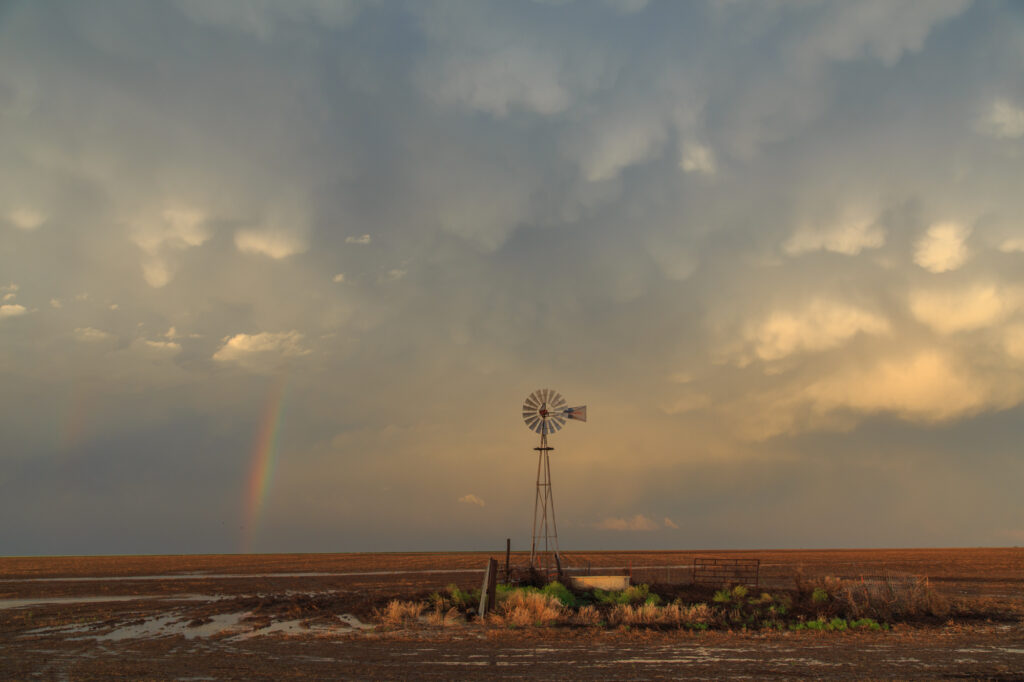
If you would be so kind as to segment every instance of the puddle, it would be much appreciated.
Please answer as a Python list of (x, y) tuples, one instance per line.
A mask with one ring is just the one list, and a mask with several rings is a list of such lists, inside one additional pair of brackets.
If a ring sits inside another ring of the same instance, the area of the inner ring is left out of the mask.
[(340, 614), (338, 617), (344, 624), (351, 628), (360, 630), (375, 629), (374, 625), (361, 622), (357, 617), (351, 614)]
[(107, 632), (96, 632), (105, 629), (103, 623), (79, 624), (42, 628), (26, 631), (23, 636), (39, 636), (72, 635), (69, 640), (94, 640), (98, 642), (116, 642), (134, 639), (149, 639), (176, 636), (180, 635), (189, 640), (219, 636), (230, 636), (233, 641), (275, 634), (344, 633), (359, 630), (374, 629), (373, 625), (364, 624), (352, 614), (339, 615), (339, 626), (324, 625), (304, 626), (301, 620), (278, 621), (257, 629), (244, 621), (252, 612), (234, 612), (210, 616), (209, 621), (190, 626), (190, 620), (179, 611), (122, 625)]
[(231, 613), (212, 616), (210, 622), (195, 626), (190, 626), (188, 621), (182, 619), (180, 615), (162, 616), (145, 620), (141, 623), (120, 627), (108, 633), (93, 637), (98, 641), (122, 641), (128, 639), (154, 638), (181, 635), (190, 640), (200, 637), (208, 637), (236, 630), (241, 620), (248, 613)]

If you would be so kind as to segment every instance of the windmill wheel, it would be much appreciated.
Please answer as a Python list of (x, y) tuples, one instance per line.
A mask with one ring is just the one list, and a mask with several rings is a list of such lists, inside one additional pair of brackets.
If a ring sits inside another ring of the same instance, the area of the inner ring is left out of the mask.
[(539, 389), (528, 396), (523, 404), (522, 413), (524, 421), (529, 428), (538, 434), (545, 435), (557, 432), (563, 427), (567, 418), (566, 411), (566, 401), (558, 392), (548, 389)]

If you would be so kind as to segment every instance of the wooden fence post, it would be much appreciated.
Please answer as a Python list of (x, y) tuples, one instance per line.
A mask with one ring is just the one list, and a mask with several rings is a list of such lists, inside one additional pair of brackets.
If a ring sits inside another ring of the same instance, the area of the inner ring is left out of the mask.
[(497, 560), (492, 557), (488, 559), (488, 562), (481, 590), (481, 597), (478, 612), (482, 619), (494, 606), (496, 591)]

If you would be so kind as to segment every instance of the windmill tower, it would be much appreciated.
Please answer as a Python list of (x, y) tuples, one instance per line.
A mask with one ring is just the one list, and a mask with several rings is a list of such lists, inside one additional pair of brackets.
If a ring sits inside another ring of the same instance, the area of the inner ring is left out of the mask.
[(553, 559), (555, 569), (560, 573), (561, 569), (550, 471), (549, 452), (554, 449), (548, 445), (548, 435), (560, 431), (568, 419), (586, 422), (586, 406), (570, 407), (558, 392), (548, 389), (539, 389), (528, 396), (523, 404), (522, 413), (526, 425), (540, 436), (540, 446), (533, 449), (539, 453), (530, 561), (531, 569), (549, 572)]

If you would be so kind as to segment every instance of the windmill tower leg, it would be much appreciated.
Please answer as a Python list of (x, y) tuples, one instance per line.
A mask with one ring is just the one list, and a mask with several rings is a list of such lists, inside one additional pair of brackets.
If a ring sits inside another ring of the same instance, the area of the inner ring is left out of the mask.
[(534, 449), (539, 452), (532, 541), (530, 564), (532, 568), (549, 573), (553, 560), (560, 573), (560, 563), (550, 470), (549, 452), (553, 449), (547, 445), (547, 435), (542, 432), (540, 447)]

